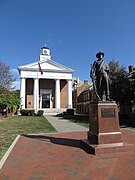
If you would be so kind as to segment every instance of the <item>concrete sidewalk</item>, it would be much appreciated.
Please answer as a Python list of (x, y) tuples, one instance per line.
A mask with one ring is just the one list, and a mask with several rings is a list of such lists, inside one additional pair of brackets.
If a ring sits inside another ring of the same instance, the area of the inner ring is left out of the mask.
[(45, 117), (55, 128), (58, 132), (71, 132), (84, 131), (88, 131), (88, 128), (86, 128), (82, 126), (72, 122), (70, 120), (64, 119), (61, 117), (57, 117), (53, 115), (45, 115)]

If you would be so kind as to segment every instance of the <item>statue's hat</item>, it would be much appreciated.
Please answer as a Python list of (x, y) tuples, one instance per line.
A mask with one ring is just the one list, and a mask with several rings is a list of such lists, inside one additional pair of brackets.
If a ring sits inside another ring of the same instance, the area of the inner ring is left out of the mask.
[(104, 58), (104, 53), (100, 51), (100, 53), (99, 51), (96, 55), (96, 56), (98, 59), (100, 54), (101, 56), (101, 53)]

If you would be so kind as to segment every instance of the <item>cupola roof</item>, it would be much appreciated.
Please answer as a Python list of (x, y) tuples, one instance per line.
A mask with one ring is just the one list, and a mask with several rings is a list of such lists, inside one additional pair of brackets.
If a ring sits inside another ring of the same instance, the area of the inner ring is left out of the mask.
[(46, 42), (45, 42), (43, 47), (40, 49), (49, 49), (50, 50), (47, 46)]

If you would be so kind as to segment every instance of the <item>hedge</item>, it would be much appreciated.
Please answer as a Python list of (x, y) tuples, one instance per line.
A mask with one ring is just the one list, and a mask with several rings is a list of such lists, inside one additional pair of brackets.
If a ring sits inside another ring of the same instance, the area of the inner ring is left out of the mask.
[(67, 109), (66, 112), (68, 115), (74, 115), (74, 109)]

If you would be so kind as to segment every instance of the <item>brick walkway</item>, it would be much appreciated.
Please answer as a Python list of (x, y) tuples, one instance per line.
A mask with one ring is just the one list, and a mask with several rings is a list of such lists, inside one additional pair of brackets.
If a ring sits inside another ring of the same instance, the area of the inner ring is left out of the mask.
[[(10, 154), (6, 162), (1, 170), (0, 177), (1, 180), (101, 180), (135, 180), (135, 154), (120, 153), (118, 154), (112, 154), (100, 157), (87, 153), (81, 148), (79, 140), (86, 138), (86, 132), (74, 132), (68, 133), (64, 132), (66, 133), (49, 134), (33, 136), (25, 137), (27, 136), (21, 136), (13, 149)], [(131, 143), (135, 145), (135, 131), (124, 129), (122, 129), (123, 137), (125, 142)]]

